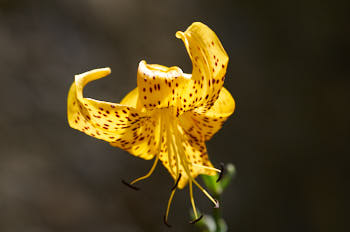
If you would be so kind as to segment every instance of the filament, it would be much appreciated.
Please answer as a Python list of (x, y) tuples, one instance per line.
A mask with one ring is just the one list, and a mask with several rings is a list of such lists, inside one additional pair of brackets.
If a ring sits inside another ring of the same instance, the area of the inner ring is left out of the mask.
[(160, 127), (159, 134), (159, 140), (158, 138), (159, 143), (155, 160), (151, 168), (147, 174), (136, 179), (131, 182), (130, 185), (132, 185), (139, 181), (140, 181), (147, 178), (151, 176), (151, 175), (154, 171), (156, 167), (159, 160), (159, 156), (161, 148), (161, 141), (163, 129), (164, 127), (161, 116), (159, 116), (159, 123)]
[(139, 181), (147, 178), (150, 177), (153, 172), (154, 172), (155, 168), (157, 165), (159, 158), (159, 152), (156, 156), (155, 160), (149, 172), (145, 175), (134, 180), (129, 184), (132, 185)]
[[(176, 136), (176, 135), (172, 129), (170, 132), (168, 130), (168, 140), (171, 141), (172, 154), (170, 155), (174, 155), (174, 152), (177, 151), (177, 148), (175, 143), (174, 142), (175, 138), (173, 137)], [(176, 176), (180, 175), (179, 174), (179, 167), (180, 167), (179, 163), (180, 163), (179, 159), (179, 155), (174, 156), (177, 158), (175, 159), (176, 165)], [(178, 152), (177, 153), (178, 155)]]
[(198, 182), (196, 180), (192, 179), (192, 180), (201, 191), (214, 203), (217, 208), (218, 206), (218, 201), (213, 198)]
[(170, 197), (168, 201), (167, 209), (166, 212), (165, 216), (164, 221), (166, 225), (171, 226), (167, 223), (168, 217), (168, 216), (170, 209), (171, 203), (173, 199), (175, 192), (177, 188), (177, 186), (181, 178), (181, 174), (179, 174), (175, 183), (175, 184), (172, 189)]
[(176, 189), (175, 187), (171, 192), (171, 194), (168, 201), (166, 212), (164, 220), (167, 225), (168, 225), (167, 223), (169, 211), (170, 209), (171, 203), (173, 199)]
[[(178, 151), (180, 159), (181, 160), (186, 173), (191, 181), (193, 181), (198, 188), (209, 198), (209, 200), (213, 202), (216, 208), (217, 206), (218, 208), (218, 201), (213, 198), (196, 180), (192, 177), (189, 170), (188, 171), (188, 166), (183, 159), (184, 156), (186, 159), (186, 155), (183, 149), (182, 141), (180, 141), (177, 139), (176, 139)], [(175, 138), (182, 138), (177, 128), (175, 131), (176, 135)], [(190, 164), (192, 164), (191, 162)]]
[(223, 172), (222, 171), (216, 168), (212, 167), (205, 166), (193, 163), (190, 163), (194, 166), (196, 166), (201, 168), (210, 170), (215, 171), (219, 173)]
[[(174, 185), (171, 190), (171, 194), (169, 198), (165, 216), (164, 221), (166, 225), (170, 226), (167, 222), (171, 204), (172, 201), (176, 190), (181, 178), (181, 174), (179, 170), (179, 164), (178, 155), (174, 156), (177, 158), (175, 159), (176, 165), (176, 180)], [(167, 138), (168, 155), (169, 167), (173, 174), (174, 172), (172, 167), (171, 158), (175, 152), (175, 147), (172, 135), (170, 134), (173, 134), (171, 129), (173, 128), (171, 126), (170, 129), (168, 129), (166, 134)], [(173, 120), (171, 117), (170, 120)]]
[[(168, 151), (167, 153), (169, 165), (170, 172), (173, 176), (176, 175), (177, 177), (177, 173), (175, 174), (173, 169), (172, 166), (172, 162), (171, 157), (174, 153), (175, 151), (173, 146), (174, 145), (170, 143), (173, 141), (169, 138), (171, 137), (170, 133), (170, 129), (168, 128), (166, 132), (167, 147)], [(169, 120), (173, 120), (166, 116), (169, 116), (167, 115), (166, 114), (164, 118), (168, 119)], [(176, 162), (177, 164), (177, 161)], [(178, 167), (177, 168), (178, 170)]]
[(198, 218), (197, 212), (193, 196), (192, 182), (190, 179), (189, 184), (190, 198), (193, 209), (194, 214), (196, 219)]

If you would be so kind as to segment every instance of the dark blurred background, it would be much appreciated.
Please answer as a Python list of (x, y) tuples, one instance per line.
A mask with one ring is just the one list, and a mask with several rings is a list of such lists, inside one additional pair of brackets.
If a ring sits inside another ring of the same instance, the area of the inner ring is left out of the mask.
[[(350, 114), (349, 43), (349, 4), (333, 1), (229, 1), (154, 1), (114, 0), (28, 1), (0, 0), (0, 232), (63, 232), (168, 231), (162, 221), (172, 182), (170, 175), (159, 165), (153, 177), (141, 183), (142, 192), (135, 192), (120, 183), (121, 178), (129, 180), (144, 174), (153, 162), (139, 159), (70, 128), (66, 120), (66, 96), (74, 75), (95, 68), (110, 66), (113, 74), (86, 87), (86, 95), (98, 99), (119, 102), (125, 94), (136, 86), (136, 71), (139, 60), (170, 66), (177, 65), (191, 73), (191, 64), (183, 45), (174, 35), (177, 30), (185, 30), (193, 21), (202, 21), (216, 32), (230, 57), (230, 61), (225, 85), (235, 98), (237, 105), (236, 111), (221, 130), (207, 145), (213, 164), (233, 162), (237, 167), (237, 175), (223, 197), (222, 207), (230, 231), (242, 232), (257, 231), (347, 231), (349, 213), (347, 167), (349, 163)], [(190, 204), (187, 189), (176, 194), (169, 221), (174, 226), (171, 231), (196, 231), (194, 227), (188, 224)], [(195, 191), (196, 200), (200, 209), (209, 214), (212, 206), (200, 191)]]

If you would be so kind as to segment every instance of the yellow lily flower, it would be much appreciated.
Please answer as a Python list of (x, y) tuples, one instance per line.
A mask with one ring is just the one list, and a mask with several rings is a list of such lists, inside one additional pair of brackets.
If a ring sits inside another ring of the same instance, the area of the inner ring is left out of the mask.
[(210, 139), (221, 127), (223, 123), (234, 111), (235, 103), (230, 93), (223, 86), (228, 61), (228, 57), (221, 43), (214, 32), (207, 26), (199, 22), (195, 22), (184, 32), (177, 32), (176, 37), (182, 39), (193, 64), (192, 74), (183, 73), (179, 67), (169, 67), (153, 64), (148, 64), (144, 61), (140, 61), (137, 73), (137, 83), (138, 87), (131, 91), (119, 104), (91, 99), (83, 97), (83, 88), (89, 82), (106, 76), (112, 72), (109, 68), (96, 69), (75, 76), (75, 80), (69, 91), (67, 107), (68, 121), (70, 126), (98, 139), (106, 141), (112, 145), (123, 149), (135, 156), (148, 160), (154, 158), (153, 166), (147, 174), (131, 182), (130, 186), (141, 180), (150, 177), (160, 159), (173, 178), (175, 183), (171, 193), (166, 212), (165, 222), (167, 222), (170, 207), (176, 188), (182, 189), (189, 183), (190, 198), (195, 216), (199, 220), (193, 197), (192, 184), (194, 184), (218, 207), (218, 202), (194, 179), (200, 174), (213, 175), (222, 171), (214, 168), (209, 160), (206, 148), (205, 141)]

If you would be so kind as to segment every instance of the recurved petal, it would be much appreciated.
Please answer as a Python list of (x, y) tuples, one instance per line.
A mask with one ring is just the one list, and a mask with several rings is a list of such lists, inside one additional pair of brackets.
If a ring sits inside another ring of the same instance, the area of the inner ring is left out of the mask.
[[(83, 97), (83, 89), (85, 85), (91, 81), (104, 77), (110, 73), (110, 68), (104, 68), (102, 69), (97, 69), (75, 76), (75, 81), (70, 88), (67, 101), (67, 115), (69, 124), (72, 128), (76, 129), (96, 138), (109, 142), (114, 146), (118, 146), (125, 150), (127, 150), (131, 153), (139, 156), (140, 154), (135, 151), (135, 147), (143, 143), (152, 136), (149, 123), (153, 123), (146, 114), (134, 108), (129, 106), (91, 99)], [(156, 152), (150, 147), (146, 150), (151, 152), (145, 152), (142, 157), (146, 159), (152, 158)]]
[(235, 102), (232, 96), (228, 90), (224, 87), (222, 87), (218, 98), (214, 104), (210, 109), (211, 110), (207, 111), (205, 115), (209, 117), (215, 117), (219, 116), (222, 117), (226, 117), (226, 118), (233, 114), (235, 109)]
[(159, 121), (155, 118), (148, 118), (142, 121), (140, 127), (134, 127), (129, 131), (129, 134), (125, 134), (125, 137), (121, 140), (117, 140), (110, 143), (112, 146), (119, 147), (127, 151), (133, 155), (145, 159), (150, 159), (159, 153), (159, 143), (161, 138), (159, 135), (160, 126), (159, 125)]
[(192, 78), (195, 82), (195, 87), (198, 91), (197, 97), (201, 100), (195, 104), (200, 107), (203, 112), (207, 111), (214, 103), (219, 95), (219, 93), (224, 82), (228, 62), (229, 58), (217, 36), (209, 27), (199, 22), (195, 22), (184, 32), (178, 31), (176, 34), (177, 38), (182, 38), (193, 65)]
[(227, 89), (223, 87), (220, 93), (218, 98), (214, 104), (209, 110), (204, 113), (199, 109), (194, 109), (196, 110), (186, 112), (180, 116), (179, 121), (181, 126), (187, 134), (191, 135), (192, 138), (198, 140), (208, 140), (221, 128), (223, 124), (227, 119), (234, 111), (235, 107), (235, 103), (233, 98)]

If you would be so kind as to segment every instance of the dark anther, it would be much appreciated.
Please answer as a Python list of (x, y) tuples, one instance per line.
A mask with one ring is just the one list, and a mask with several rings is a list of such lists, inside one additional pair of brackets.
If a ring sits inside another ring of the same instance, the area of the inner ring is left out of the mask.
[(219, 202), (220, 201), (216, 200), (215, 199), (216, 203), (214, 207), (215, 208), (219, 208), (220, 206)]
[(171, 228), (169, 227), (173, 227), (169, 224), (168, 223), (165, 215), (163, 219), (164, 220), (164, 224), (168, 227)]
[(220, 163), (220, 171), (221, 171), (217, 180), (215, 181), (218, 182), (219, 182), (223, 176), (225, 171), (225, 168), (224, 163)]
[(130, 188), (137, 191), (141, 189), (137, 187), (132, 185), (124, 180), (121, 180), (121, 182)]
[(174, 185), (171, 189), (171, 191), (172, 191), (177, 188), (179, 182), (181, 178), (181, 174), (179, 174), (179, 176)]
[(194, 224), (201, 220), (203, 217), (203, 215), (200, 216), (200, 217), (194, 220), (189, 222), (190, 224)]

